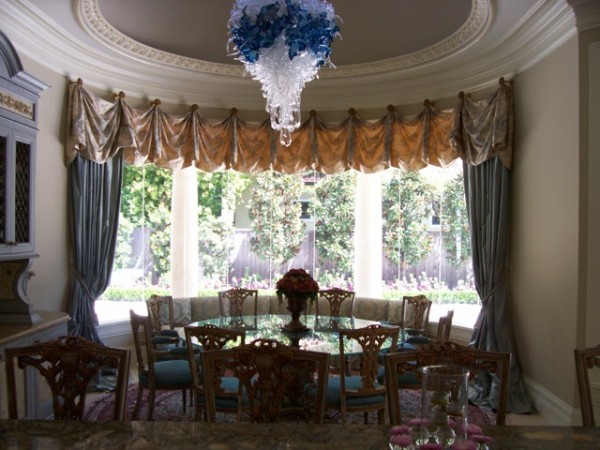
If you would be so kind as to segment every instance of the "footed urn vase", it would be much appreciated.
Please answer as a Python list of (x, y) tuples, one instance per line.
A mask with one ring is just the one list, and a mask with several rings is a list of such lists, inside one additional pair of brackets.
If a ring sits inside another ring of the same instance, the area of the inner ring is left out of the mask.
[(309, 329), (300, 321), (300, 317), (302, 313), (306, 308), (306, 304), (308, 299), (308, 295), (304, 294), (294, 294), (290, 295), (286, 295), (287, 307), (288, 311), (290, 311), (292, 320), (281, 328), (283, 331), (296, 332), (306, 331)]

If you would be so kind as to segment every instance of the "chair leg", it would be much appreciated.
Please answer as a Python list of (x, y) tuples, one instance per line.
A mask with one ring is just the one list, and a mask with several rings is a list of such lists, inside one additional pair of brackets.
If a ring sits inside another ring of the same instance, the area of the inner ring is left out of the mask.
[(194, 398), (194, 415), (195, 421), (202, 421), (203, 413), (203, 406), (198, 400), (198, 393), (193, 390), (192, 389), (191, 393)]
[(155, 397), (155, 391), (152, 389), (149, 390), (148, 399), (148, 404), (147, 419), (148, 421), (152, 421), (153, 412)]
[(142, 399), (143, 392), (143, 388), (142, 384), (138, 384), (138, 389), (135, 406), (132, 415), (131, 420), (136, 420), (140, 407)]
[(183, 410), (184, 414), (186, 412), (187, 396), (187, 390), (183, 388), (182, 393), (183, 406)]

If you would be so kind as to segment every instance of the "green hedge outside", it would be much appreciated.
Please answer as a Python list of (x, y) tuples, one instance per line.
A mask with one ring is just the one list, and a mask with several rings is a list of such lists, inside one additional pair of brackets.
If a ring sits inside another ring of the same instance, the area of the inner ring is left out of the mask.
[[(422, 294), (427, 296), (434, 304), (471, 304), (475, 305), (480, 304), (479, 297), (475, 290), (464, 289), (466, 290), (442, 290), (420, 291), (395, 291), (389, 290), (383, 292), (383, 298), (390, 300), (401, 300), (403, 296), (410, 296)], [(162, 295), (169, 295), (170, 291), (166, 289), (155, 288), (151, 289), (119, 287), (109, 287), (102, 296), (101, 300), (132, 302), (142, 301), (148, 298), (153, 294)], [(218, 294), (218, 289), (204, 289), (198, 291), (197, 296), (212, 296), (216, 297)], [(259, 290), (259, 295), (275, 295), (273, 291)]]

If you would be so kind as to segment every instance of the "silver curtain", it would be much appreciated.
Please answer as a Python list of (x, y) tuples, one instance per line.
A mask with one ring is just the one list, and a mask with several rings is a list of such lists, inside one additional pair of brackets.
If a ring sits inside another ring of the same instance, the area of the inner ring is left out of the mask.
[(70, 231), (72, 259), (72, 286), (69, 307), (71, 319), (69, 334), (81, 336), (96, 342), (101, 342), (96, 329), (98, 322), (94, 309), (95, 300), (101, 295), (108, 286), (113, 265), (116, 243), (121, 194), (123, 161), (121, 155), (109, 159), (104, 165), (79, 157), (75, 159), (68, 169)]
[[(510, 170), (514, 127), (512, 95), (497, 99), (492, 98), (477, 102), (473, 102), (463, 96), (456, 117), (455, 135), (451, 137), (463, 154), (470, 155), (464, 162), (464, 177), (466, 201), (472, 239), (474, 276), (476, 288), (482, 303), (482, 307), (474, 328), (471, 345), (484, 350), (506, 352), (511, 354), (507, 409), (511, 413), (529, 413), (534, 409), (525, 391), (511, 327), (508, 268), (510, 204)], [(492, 376), (479, 376), (471, 386), (471, 401), (494, 407), (497, 403), (497, 379)], [(489, 158), (482, 157), (484, 148), (491, 149), (497, 147), (507, 148), (511, 150)]]

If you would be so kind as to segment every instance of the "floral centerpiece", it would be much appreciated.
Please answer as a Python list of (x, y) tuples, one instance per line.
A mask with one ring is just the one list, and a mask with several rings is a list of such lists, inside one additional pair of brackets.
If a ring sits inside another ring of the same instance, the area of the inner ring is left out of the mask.
[(290, 312), (293, 320), (281, 328), (286, 331), (306, 331), (308, 328), (298, 320), (302, 312), (306, 307), (307, 300), (314, 300), (318, 297), (319, 288), (318, 284), (307, 271), (301, 269), (290, 269), (276, 284), (276, 292), (280, 303), (285, 296), (287, 303), (287, 308)]

